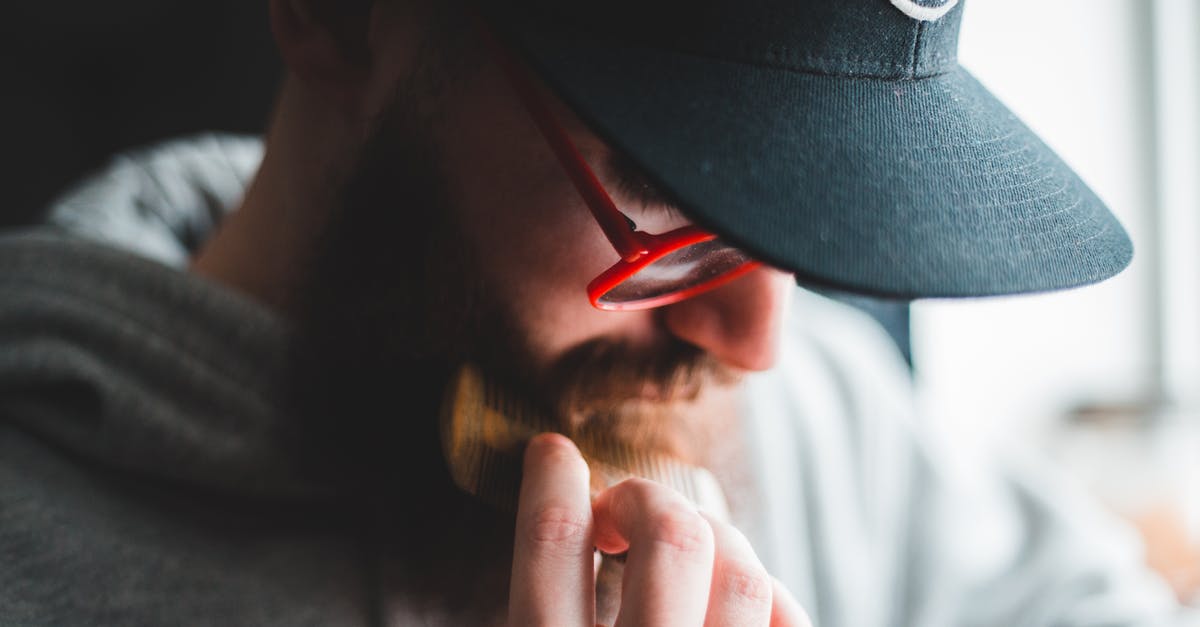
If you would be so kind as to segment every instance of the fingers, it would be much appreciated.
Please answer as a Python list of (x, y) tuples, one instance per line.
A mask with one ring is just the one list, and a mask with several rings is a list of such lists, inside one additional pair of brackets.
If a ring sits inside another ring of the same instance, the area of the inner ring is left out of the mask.
[(593, 627), (595, 618), (595, 548), (610, 554), (627, 552), (617, 627), (644, 625), (667, 627), (673, 625), (811, 627), (811, 623), (795, 599), (767, 573), (746, 538), (732, 526), (698, 512), (680, 493), (649, 480), (631, 479), (604, 491), (593, 505), (589, 503), (588, 467), (573, 444), (561, 435), (542, 434), (528, 444), (518, 510), (508, 617), (510, 625)]
[(536, 626), (594, 626), (594, 561), (592, 539), (592, 510), (590, 502), (588, 468), (572, 442), (561, 435), (544, 434), (531, 439), (526, 451), (515, 535), (508, 624)]
[(711, 526), (714, 534), (716, 549), (705, 627), (766, 626), (771, 622), (773, 594), (773, 580), (759, 560), (748, 540), (737, 529), (710, 516), (702, 514)]
[(779, 580), (772, 577), (773, 587), (773, 604), (770, 622), (770, 627), (812, 627), (812, 622), (797, 600), (791, 594)]
[(596, 548), (609, 553), (629, 552), (625, 563), (621, 605), (615, 627), (650, 625), (658, 627), (702, 624), (707, 609), (715, 547), (713, 531), (708, 523), (686, 499), (673, 490), (647, 480), (630, 479), (608, 489), (598, 497), (594, 506)]

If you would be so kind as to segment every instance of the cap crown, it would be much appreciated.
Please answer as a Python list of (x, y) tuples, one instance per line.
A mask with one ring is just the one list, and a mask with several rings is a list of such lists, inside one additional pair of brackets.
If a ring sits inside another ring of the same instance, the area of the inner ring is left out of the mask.
[(600, 37), (720, 59), (819, 74), (890, 79), (920, 78), (950, 71), (957, 65), (956, 52), (962, 5), (958, 0), (707, 0), (613, 0), (598, 4), (588, 3), (586, 8), (559, 0), (526, 0), (492, 3), (494, 9), (509, 19), (535, 19), (549, 28), (563, 28)]

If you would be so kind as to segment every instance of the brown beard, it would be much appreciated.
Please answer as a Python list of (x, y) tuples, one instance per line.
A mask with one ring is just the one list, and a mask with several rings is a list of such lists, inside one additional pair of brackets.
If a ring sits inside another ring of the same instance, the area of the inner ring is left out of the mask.
[[(732, 385), (738, 377), (703, 351), (674, 339), (652, 347), (635, 347), (603, 338), (573, 348), (547, 368), (540, 369), (505, 300), (483, 281), (478, 262), (466, 251), (438, 162), (436, 144), (419, 116), (399, 102), (383, 120), (342, 191), (342, 201), (312, 258), (300, 303), (289, 387), (291, 404), (304, 432), (308, 473), (334, 486), (354, 524), (364, 525), (373, 546), (390, 556), (392, 574), (432, 605), (472, 598), (481, 606), (503, 603), (511, 554), (512, 517), (490, 509), (460, 493), (450, 479), (441, 455), (437, 419), (443, 387), (458, 365), (470, 360), (561, 420), (561, 431), (578, 439), (597, 433), (696, 464), (703, 463), (719, 434), (729, 429), (734, 416), (707, 416), (690, 405), (707, 387)], [(479, 573), (469, 584), (462, 573)]]
[(598, 438), (625, 443), (632, 449), (672, 457), (693, 465), (704, 465), (715, 434), (727, 430), (731, 416), (714, 416), (698, 411), (695, 404), (703, 392), (713, 386), (726, 387), (739, 381), (739, 375), (696, 347), (676, 341), (653, 347), (637, 347), (617, 342), (598, 340), (581, 345), (559, 358), (540, 386), (550, 415), (558, 418), (560, 431), (577, 441), (591, 441)]

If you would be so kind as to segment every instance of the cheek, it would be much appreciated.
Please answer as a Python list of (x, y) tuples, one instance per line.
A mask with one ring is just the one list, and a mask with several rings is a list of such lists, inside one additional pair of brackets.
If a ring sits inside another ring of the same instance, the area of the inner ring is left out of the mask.
[(488, 126), (458, 139), (460, 158), (450, 158), (450, 177), (454, 179), (452, 205), (456, 208), (461, 231), (479, 262), (479, 270), (500, 293), (522, 302), (587, 303), (585, 285), (613, 262), (616, 256), (554, 160), (548, 159), (547, 150), (516, 129)]
[(510, 110), (504, 101), (480, 97), (466, 98), (442, 132), (443, 164), (464, 244), (472, 248), (482, 278), (510, 312), (534, 355), (548, 362), (571, 347), (602, 336), (634, 340), (647, 335), (652, 325), (648, 314), (615, 314), (594, 309), (587, 300), (586, 285), (618, 259), (616, 254), (548, 148), (522, 110)]
[[(595, 309), (588, 301), (586, 287), (591, 280), (615, 261), (615, 254), (594, 223), (575, 221), (540, 221), (521, 224), (502, 220), (494, 229), (476, 233), (481, 238), (475, 242), (483, 256), (480, 270), (488, 283), (503, 300), (522, 333), (531, 353), (545, 363), (574, 346), (599, 337), (624, 337), (634, 333), (629, 316), (615, 315)], [(581, 207), (570, 207), (566, 210), (587, 211)]]
[(541, 366), (546, 366), (568, 350), (583, 343), (603, 337), (629, 339), (646, 334), (648, 318), (646, 314), (616, 314), (595, 309), (589, 302), (586, 289), (588, 283), (615, 260), (616, 255), (608, 244), (594, 224), (589, 228), (551, 228), (547, 225), (518, 230), (512, 248), (483, 245), (489, 258), (481, 269), (490, 285), (496, 288), (523, 336), (522, 341)]
[[(649, 345), (662, 339), (663, 328), (654, 312), (614, 312), (602, 311), (592, 306), (587, 296), (587, 283), (617, 260), (617, 256), (601, 233), (597, 253), (588, 259), (603, 258), (601, 263), (581, 263), (581, 246), (563, 245), (563, 238), (556, 233), (545, 239), (546, 247), (536, 255), (510, 257), (504, 265), (509, 271), (502, 275), (498, 272), (492, 275), (493, 285), (507, 285), (512, 298), (507, 301), (509, 309), (523, 336), (523, 342), (541, 367), (551, 365), (557, 357), (582, 344), (599, 339), (626, 342), (635, 345)], [(600, 231), (593, 223), (592, 230)]]

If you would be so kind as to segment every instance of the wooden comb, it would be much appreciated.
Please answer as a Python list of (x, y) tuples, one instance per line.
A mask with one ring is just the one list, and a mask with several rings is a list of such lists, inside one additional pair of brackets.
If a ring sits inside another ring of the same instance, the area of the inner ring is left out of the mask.
[[(443, 452), (453, 479), (459, 488), (504, 511), (515, 512), (519, 495), (524, 444), (537, 433), (560, 430), (555, 422), (524, 401), (488, 379), (474, 365), (464, 365), (450, 381), (442, 407), (441, 428)], [(606, 488), (630, 477), (642, 477), (673, 487), (699, 508), (728, 522), (728, 508), (719, 484), (710, 472), (663, 455), (651, 453), (603, 436), (574, 440), (591, 471), (591, 491), (593, 497)]]

